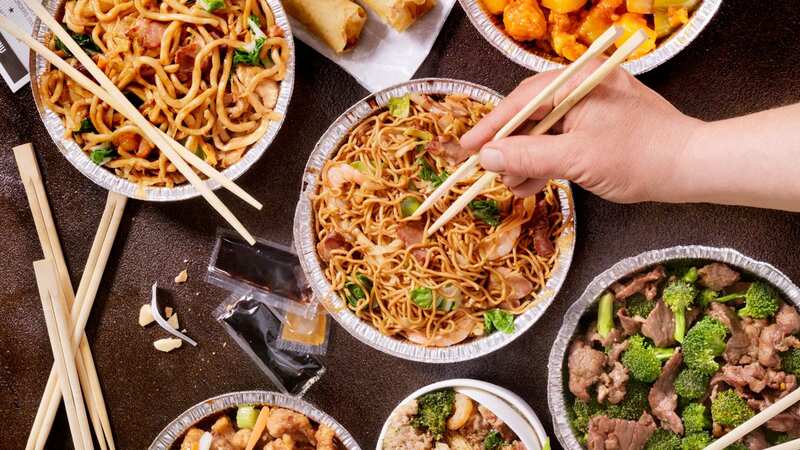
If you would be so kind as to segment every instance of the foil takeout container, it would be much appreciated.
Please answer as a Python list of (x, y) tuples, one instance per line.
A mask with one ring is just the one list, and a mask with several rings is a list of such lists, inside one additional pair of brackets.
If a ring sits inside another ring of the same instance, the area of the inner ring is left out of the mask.
[(335, 120), (317, 143), (305, 167), (302, 190), (294, 218), (294, 244), (307, 278), (315, 295), (326, 307), (334, 319), (351, 334), (364, 343), (383, 352), (400, 358), (427, 363), (449, 363), (473, 359), (498, 350), (511, 342), (524, 333), (541, 317), (557, 295), (566, 276), (572, 260), (575, 244), (575, 222), (574, 211), (570, 211), (572, 196), (570, 184), (564, 180), (559, 180), (566, 189), (559, 192), (564, 217), (572, 217), (572, 225), (566, 229), (558, 241), (559, 255), (550, 279), (539, 293), (538, 302), (524, 313), (517, 317), (515, 322), (516, 328), (513, 334), (496, 333), (447, 348), (426, 347), (401, 339), (384, 335), (372, 325), (360, 319), (348, 309), (344, 300), (333, 289), (325, 275), (316, 251), (315, 220), (310, 198), (318, 189), (318, 176), (326, 161), (335, 155), (352, 128), (388, 104), (389, 99), (410, 93), (439, 94), (462, 94), (480, 102), (498, 104), (503, 97), (491, 89), (469, 82), (449, 79), (429, 78), (409, 81), (372, 94), (357, 103)]
[[(525, 46), (512, 38), (497, 24), (498, 18), (489, 13), (483, 6), (483, 0), (459, 0), (470, 21), (485, 39), (508, 58), (520, 65), (536, 72), (542, 72), (560, 68), (566, 65), (555, 57)], [(634, 75), (644, 73), (653, 69), (670, 59), (690, 44), (701, 32), (710, 21), (722, 3), (722, 0), (703, 0), (691, 15), (689, 22), (660, 43), (654, 51), (640, 58), (623, 63), (622, 67)]]
[[(46, 59), (30, 51), (29, 67), (32, 92), (36, 106), (44, 126), (61, 153), (77, 170), (96, 184), (108, 190), (116, 192), (131, 198), (148, 201), (164, 202), (184, 200), (197, 197), (201, 194), (188, 182), (171, 188), (163, 187), (145, 187), (118, 176), (110, 170), (92, 162), (75, 142), (65, 137), (66, 130), (59, 115), (47, 108), (42, 98), (43, 93), (40, 89), (40, 80), (48, 65)], [(281, 119), (272, 122), (263, 136), (246, 151), (241, 160), (220, 172), (229, 179), (236, 180), (263, 156), (278, 133), (285, 119), (293, 90), (295, 74), (295, 49), (292, 31), (286, 12), (279, 0), (266, 0), (273, 12), (277, 24), (281, 27), (288, 42), (289, 56), (285, 78), (280, 84), (278, 98), (274, 111), (280, 115)], [(44, 0), (43, 5), (56, 17), (63, 17), (63, 0)], [(33, 37), (44, 44), (49, 30), (38, 18), (33, 25)], [(211, 190), (219, 189), (220, 184), (214, 180), (203, 180)]]
[(582, 317), (591, 312), (600, 295), (615, 281), (638, 272), (655, 264), (671, 262), (712, 261), (723, 262), (744, 272), (767, 281), (777, 288), (786, 300), (800, 307), (800, 289), (782, 272), (770, 264), (752, 259), (733, 249), (694, 245), (692, 246), (680, 246), (650, 251), (622, 260), (592, 280), (582, 295), (567, 311), (550, 353), (548, 365), (548, 402), (556, 435), (563, 448), (569, 450), (583, 450), (570, 424), (568, 399), (569, 393), (566, 370), (566, 353), (571, 340), (579, 327), (583, 324)]
[(337, 437), (344, 447), (349, 450), (360, 450), (360, 446), (345, 428), (334, 419), (311, 404), (298, 398), (274, 392), (264, 391), (242, 391), (228, 393), (208, 399), (193, 406), (177, 417), (160, 432), (149, 447), (149, 450), (170, 450), (189, 428), (201, 421), (220, 412), (245, 404), (275, 406), (285, 408), (305, 415), (314, 422), (326, 425), (335, 431)]

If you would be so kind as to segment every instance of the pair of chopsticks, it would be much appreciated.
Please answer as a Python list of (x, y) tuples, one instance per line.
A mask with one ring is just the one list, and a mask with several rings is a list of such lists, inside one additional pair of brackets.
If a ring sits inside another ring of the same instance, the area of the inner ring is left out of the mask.
[(237, 185), (203, 160), (150, 123), (105, 74), (61, 26), (37, 0), (23, 0), (30, 10), (65, 44), (68, 49), (99, 83), (99, 85), (81, 73), (39, 42), (24, 33), (5, 17), (0, 16), (0, 30), (5, 30), (56, 67), (84, 88), (102, 100), (135, 124), (151, 142), (159, 148), (176, 168), (221, 216), (251, 245), (255, 243), (254, 238), (236, 217), (199, 177), (186, 161), (208, 176), (257, 209), (261, 209), (262, 205)]
[[(77, 347), (78, 353), (75, 363), (79, 379), (85, 394), (85, 401), (100, 448), (114, 450), (115, 447), (106, 408), (91, 352), (84, 331), (123, 212), (127, 199), (120, 194), (110, 193), (76, 294), (74, 293), (47, 198), (32, 146), (27, 144), (14, 148), (14, 153), (34, 221), (35, 226), (45, 260), (54, 265), (58, 283), (58, 291), (48, 290), (56, 293), (53, 302), (61, 297), (69, 311), (70, 351)], [(59, 388), (59, 384), (63, 379), (57, 366), (51, 371), (25, 450), (43, 450), (63, 393)]]
[[(546, 101), (573, 76), (594, 58), (604, 53), (623, 33), (622, 27), (615, 25), (608, 29), (597, 39), (591, 45), (583, 55), (567, 67), (504, 126), (494, 135), (493, 142), (507, 137), (521, 125)], [(536, 135), (544, 134), (572, 108), (586, 96), (632, 53), (646, 41), (647, 35), (640, 29), (630, 37), (605, 61), (543, 119), (538, 123), (529, 134)], [(497, 173), (488, 171), (462, 194), (426, 231), (427, 236), (433, 234), (458, 214), (476, 197), (497, 178)], [(418, 218), (427, 211), (457, 183), (471, 173), (478, 165), (479, 155), (475, 154), (468, 159), (433, 192), (414, 213), (412, 217)]]
[[(800, 386), (790, 393), (726, 434), (707, 446), (704, 450), (722, 450), (738, 441), (754, 430), (796, 403), (800, 401)], [(771, 447), (765, 450), (796, 450), (800, 449), (800, 439), (796, 439), (785, 443)]]

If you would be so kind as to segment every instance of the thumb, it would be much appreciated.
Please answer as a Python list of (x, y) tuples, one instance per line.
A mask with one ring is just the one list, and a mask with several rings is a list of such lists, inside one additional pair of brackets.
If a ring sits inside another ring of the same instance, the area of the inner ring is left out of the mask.
[(585, 147), (585, 143), (581, 142), (577, 133), (568, 133), (559, 135), (515, 136), (486, 144), (480, 152), (480, 163), (483, 168), (507, 176), (521, 177), (535, 179), (565, 178), (570, 179), (574, 171), (576, 161), (575, 156), (578, 150)]

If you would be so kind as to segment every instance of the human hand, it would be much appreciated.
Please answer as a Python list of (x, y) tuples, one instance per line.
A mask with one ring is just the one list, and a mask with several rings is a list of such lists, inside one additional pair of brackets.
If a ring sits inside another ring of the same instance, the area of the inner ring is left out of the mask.
[[(534, 136), (522, 134), (490, 142), (496, 132), (504, 125), (539, 92), (555, 78), (558, 72), (547, 72), (526, 79), (488, 115), (461, 139), (462, 146), (472, 152), (480, 150), (480, 163), (485, 169), (500, 173), (504, 182), (519, 196), (529, 196), (541, 189), (547, 179), (565, 178), (610, 201), (626, 203), (645, 201), (678, 201), (680, 182), (676, 174), (678, 163), (692, 135), (702, 122), (684, 115), (663, 98), (622, 69), (616, 69), (582, 101), (570, 110), (550, 132), (559, 134)], [(597, 60), (589, 64), (555, 93), (554, 98), (547, 102), (532, 115), (531, 120), (540, 121), (603, 61)]]

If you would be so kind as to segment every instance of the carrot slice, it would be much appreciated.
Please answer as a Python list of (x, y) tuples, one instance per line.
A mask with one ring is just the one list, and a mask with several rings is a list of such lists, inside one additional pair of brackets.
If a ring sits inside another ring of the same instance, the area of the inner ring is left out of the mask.
[(266, 427), (267, 421), (270, 414), (268, 406), (263, 406), (260, 411), (247, 444), (246, 450), (253, 450), (261, 437)]

